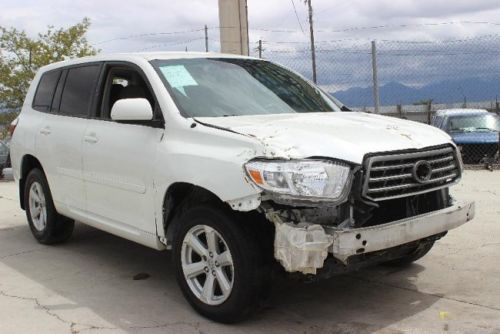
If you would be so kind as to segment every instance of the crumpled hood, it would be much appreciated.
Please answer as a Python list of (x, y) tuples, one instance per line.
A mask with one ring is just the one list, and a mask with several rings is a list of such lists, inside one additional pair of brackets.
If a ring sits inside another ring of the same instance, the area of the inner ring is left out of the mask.
[(264, 155), (268, 157), (284, 158), (331, 157), (361, 164), (365, 154), (370, 153), (409, 149), (418, 149), (452, 142), (450, 137), (444, 132), (434, 127), (415, 122), (390, 117), (358, 112), (324, 112), (320, 113), (307, 113), (222, 117), (213, 117), (195, 118), (199, 122), (231, 130), (238, 133), (254, 137), (264, 145)]
[(460, 145), (465, 144), (490, 144), (499, 143), (499, 132), (467, 132), (463, 133), (461, 132), (459, 133), (452, 133), (450, 134), (455, 143)]

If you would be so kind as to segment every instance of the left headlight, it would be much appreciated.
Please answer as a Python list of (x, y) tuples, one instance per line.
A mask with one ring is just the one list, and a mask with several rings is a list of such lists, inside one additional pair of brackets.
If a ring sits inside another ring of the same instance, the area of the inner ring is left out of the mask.
[(314, 160), (298, 160), (284, 161), (262, 160), (254, 160), (245, 164), (246, 171), (250, 179), (259, 187), (268, 192), (288, 196), (299, 199), (323, 200), (324, 201), (339, 202), (345, 200), (351, 183), (351, 171), (350, 166), (345, 163), (338, 161)]

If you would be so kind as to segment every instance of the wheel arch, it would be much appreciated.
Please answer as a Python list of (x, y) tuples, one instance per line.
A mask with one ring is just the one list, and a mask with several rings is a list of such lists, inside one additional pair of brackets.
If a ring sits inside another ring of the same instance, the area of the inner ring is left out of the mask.
[(40, 169), (44, 174), (44, 170), (39, 160), (34, 156), (29, 154), (25, 154), (21, 160), (20, 172), (19, 187), (19, 195), (20, 205), (23, 210), (25, 209), (23, 198), (24, 190), (25, 186), (26, 178), (30, 171), (36, 168)]
[(181, 213), (188, 208), (196, 204), (205, 204), (209, 203), (226, 209), (230, 209), (229, 205), (220, 199), (217, 195), (203, 187), (191, 183), (183, 182), (177, 182), (170, 185), (166, 191), (163, 198), (162, 215), (163, 229), (167, 240), (167, 244), (171, 244), (176, 230), (176, 223), (172, 224), (175, 216)]

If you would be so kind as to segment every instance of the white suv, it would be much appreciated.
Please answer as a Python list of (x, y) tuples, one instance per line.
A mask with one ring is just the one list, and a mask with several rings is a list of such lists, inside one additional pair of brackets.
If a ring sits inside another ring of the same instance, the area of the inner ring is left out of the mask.
[(111, 54), (48, 65), (38, 72), (29, 90), (12, 139), (12, 163), (21, 203), (34, 236), (40, 243), (49, 244), (65, 241), (71, 235), (75, 220), (158, 250), (171, 249), (179, 284), (187, 300), (201, 314), (221, 322), (235, 322), (250, 314), (268, 289), (270, 275), (278, 269), (313, 279), (324, 278), (373, 264), (404, 265), (422, 257), (447, 231), (473, 219), (474, 203), (457, 203), (449, 196), (448, 187), (460, 179), (463, 167), (459, 153), (447, 133), (426, 125), (372, 114), (353, 112), (296, 73), (268, 61), (239, 56), (199, 53)]

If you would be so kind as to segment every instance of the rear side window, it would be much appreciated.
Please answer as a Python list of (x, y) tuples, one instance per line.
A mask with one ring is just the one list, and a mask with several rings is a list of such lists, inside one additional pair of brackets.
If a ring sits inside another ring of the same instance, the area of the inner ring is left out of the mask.
[(60, 113), (72, 116), (87, 116), (91, 104), (91, 100), (94, 92), (99, 73), (100, 65), (92, 65), (90, 66), (84, 66), (68, 69), (68, 73), (66, 79), (61, 99), (60, 109)]
[(33, 102), (33, 109), (40, 111), (49, 111), (50, 109), (55, 90), (61, 73), (61, 71), (52, 71), (43, 74), (40, 80)]

